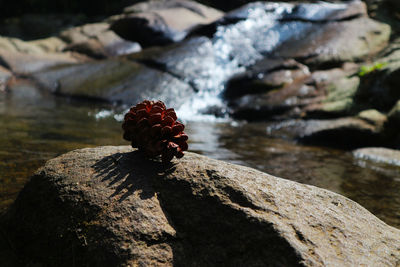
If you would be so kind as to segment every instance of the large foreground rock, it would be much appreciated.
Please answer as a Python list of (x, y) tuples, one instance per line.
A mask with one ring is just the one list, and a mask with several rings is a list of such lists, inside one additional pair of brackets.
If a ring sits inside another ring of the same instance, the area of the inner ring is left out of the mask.
[(51, 160), (35, 174), (25, 187), (4, 220), (4, 232), (24, 263), (39, 263), (52, 266), (261, 266), (363, 266), (397, 266), (400, 260), (400, 231), (387, 225), (356, 203), (344, 197), (326, 190), (282, 179), (248, 168), (226, 163), (188, 152), (183, 159), (166, 166), (157, 161), (146, 161), (139, 152), (125, 147), (103, 147), (77, 150)]

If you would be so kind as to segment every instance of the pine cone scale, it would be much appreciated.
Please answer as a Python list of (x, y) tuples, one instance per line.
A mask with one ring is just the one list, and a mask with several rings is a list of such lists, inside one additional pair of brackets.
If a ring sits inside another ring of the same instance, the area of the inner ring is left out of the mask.
[(128, 141), (131, 141), (132, 147), (137, 148), (145, 153), (149, 157), (161, 156), (163, 162), (169, 162), (174, 156), (178, 158), (183, 157), (184, 153), (182, 152), (188, 149), (187, 139), (188, 141), (188, 136), (183, 132), (184, 126), (181, 122), (177, 121), (177, 117), (173, 108), (166, 109), (166, 107), (164, 103), (160, 101), (151, 101), (145, 100), (130, 109), (128, 113), (124, 115), (124, 123), (121, 125), (124, 131), (123, 138)]

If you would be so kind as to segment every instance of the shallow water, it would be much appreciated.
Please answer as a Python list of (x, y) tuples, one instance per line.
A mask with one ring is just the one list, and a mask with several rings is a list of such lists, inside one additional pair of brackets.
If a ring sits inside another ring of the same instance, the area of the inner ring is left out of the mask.
[[(280, 177), (325, 188), (344, 195), (358, 202), (390, 225), (400, 228), (400, 168), (355, 159), (350, 152), (320, 147), (304, 146), (282, 139), (267, 137), (267, 124), (262, 123), (218, 122), (187, 122), (186, 131), (190, 138), (189, 142), (190, 150), (214, 158), (252, 167)], [(0, 92), (0, 211), (4, 211), (12, 202), (30, 175), (47, 160), (73, 149), (103, 145), (128, 145), (122, 138), (121, 124), (103, 110), (114, 109), (109, 105), (74, 100), (63, 97), (56, 97), (24, 85), (20, 85), (11, 93)], [(122, 111), (117, 109), (117, 113)]]

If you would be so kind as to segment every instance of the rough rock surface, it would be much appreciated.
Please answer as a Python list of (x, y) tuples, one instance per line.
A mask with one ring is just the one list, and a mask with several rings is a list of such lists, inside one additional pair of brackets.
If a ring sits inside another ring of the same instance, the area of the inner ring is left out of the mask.
[(183, 0), (171, 0), (169, 1), (149, 1), (141, 3), (125, 8), (123, 15), (115, 16), (110, 19), (114, 21), (111, 26), (112, 30), (125, 39), (138, 42), (145, 47), (155, 45), (163, 45), (174, 42), (180, 41), (185, 38), (190, 30), (199, 25), (208, 24), (220, 18), (224, 14), (217, 10), (200, 4), (193, 1)]
[(44, 70), (48, 68), (67, 64), (71, 64), (80, 62), (80, 59), (69, 53), (54, 53), (35, 55), (37, 54), (28, 54), (17, 52), (11, 53), (6, 50), (0, 49), (0, 62), (6, 67), (16, 73), (25, 75), (30, 74)]
[(23, 263), (65, 266), (222, 266), (397, 266), (400, 262), (400, 231), (387, 225), (356, 203), (344, 197), (326, 190), (282, 179), (245, 167), (226, 163), (191, 153), (167, 166), (158, 161), (145, 160), (139, 152), (125, 146), (91, 148), (74, 151), (49, 161), (31, 178), (12, 207), (3, 219), (4, 232)]
[(378, 111), (374, 109), (368, 109), (370, 110), (365, 110), (358, 113), (357, 117), (358, 117), (381, 128), (382, 128), (387, 121), (387, 116)]
[(396, 150), (387, 148), (377, 147), (368, 147), (366, 148), (361, 148), (353, 151), (353, 155), (357, 158), (365, 160), (368, 160), (380, 163), (384, 163), (394, 165), (400, 166), (400, 150)]
[(40, 55), (48, 53), (53, 53), (60, 52), (64, 48), (66, 44), (60, 39), (56, 37), (51, 37), (43, 39), (39, 39), (32, 41), (24, 41), (16, 38), (6, 37), (0, 37), (0, 49), (6, 50), (10, 53), (16, 52), (21, 53), (33, 55)]
[(60, 37), (69, 44), (64, 49), (68, 51), (75, 51), (89, 56), (95, 58), (103, 58), (127, 54), (140, 51), (141, 47), (138, 43), (125, 40), (120, 37), (109, 29), (109, 24), (104, 22), (100, 23), (87, 24), (82, 26), (69, 29), (64, 31), (60, 35)]
[(179, 107), (184, 101), (194, 93), (194, 90), (186, 83), (167, 73), (162, 72), (131, 61), (116, 58), (80, 64), (77, 64), (54, 68), (35, 74), (34, 77), (41, 86), (57, 94), (79, 97), (83, 97), (113, 102), (117, 102), (131, 105), (140, 102), (144, 99), (157, 99), (175, 107)]
[(357, 101), (372, 108), (389, 111), (389, 110), (396, 102), (400, 97), (400, 92), (398, 89), (398, 85), (400, 82), (400, 38), (396, 38), (372, 63), (363, 65), (364, 68), (368, 69), (361, 78), (361, 87), (357, 95)]
[[(349, 77), (344, 76), (338, 77), (329, 81), (324, 87), (326, 94), (322, 101), (318, 103), (312, 104), (306, 107), (305, 110), (308, 117), (313, 117), (317, 116), (321, 118), (326, 117), (334, 117), (345, 116), (352, 113), (355, 106), (354, 102), (354, 98), (356, 94), (359, 87), (360, 81), (357, 76)], [(320, 83), (316, 85), (321, 86)]]
[[(231, 12), (213, 25), (198, 31), (198, 33), (214, 37), (216, 43), (223, 41), (227, 43), (231, 57), (247, 68), (246, 72), (240, 73), (229, 80), (224, 94), (235, 117), (247, 119), (268, 119), (272, 116), (300, 116), (329, 118), (352, 114), (355, 105), (353, 100), (358, 90), (359, 78), (353, 75), (358, 72), (358, 66), (349, 62), (364, 60), (382, 50), (388, 42), (390, 34), (390, 26), (372, 20), (367, 16), (365, 4), (358, 0), (347, 4), (334, 4), (324, 3), (320, 5), (300, 3), (279, 5), (280, 9), (273, 3), (252, 3)], [(275, 76), (287, 78), (278, 81)], [(273, 20), (272, 27), (266, 22)], [(248, 52), (244, 55), (239, 54), (243, 50)], [(299, 68), (300, 62), (307, 67)]]
[(349, 148), (355, 148), (365, 146), (369, 146), (382, 144), (383, 140), (382, 139), (379, 126), (377, 126), (359, 118), (347, 117), (343, 118), (326, 120), (309, 120), (303, 121), (301, 126), (297, 128), (298, 134), (298, 138), (301, 142), (313, 144), (332, 145), (336, 147)]

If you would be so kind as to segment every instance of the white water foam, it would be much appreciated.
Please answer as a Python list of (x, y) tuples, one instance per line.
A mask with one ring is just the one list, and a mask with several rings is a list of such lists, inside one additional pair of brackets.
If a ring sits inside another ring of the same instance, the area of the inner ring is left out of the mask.
[[(304, 4), (300, 6), (301, 11), (295, 11), (293, 4), (283, 3), (255, 3), (246, 10), (246, 19), (231, 25), (218, 26), (211, 41), (198, 47), (198, 55), (205, 55), (199, 59), (203, 62), (198, 62), (189, 57), (176, 64), (182, 64), (183, 68), (188, 64), (200, 64), (198, 72), (189, 74), (188, 78), (200, 91), (176, 110), (178, 117), (184, 121), (228, 121), (227, 117), (220, 118), (204, 113), (209, 106), (224, 111), (226, 107), (224, 102), (221, 98), (221, 94), (224, 90), (226, 81), (235, 75), (244, 72), (248, 66), (252, 65), (285, 41), (294, 41), (300, 39), (310, 28), (312, 23), (302, 22), (294, 22), (280, 23), (279, 19), (287, 15), (298, 16), (295, 12), (305, 18), (323, 19), (330, 14), (346, 8), (346, 5), (324, 3), (320, 4)], [(113, 115), (116, 120), (123, 120), (123, 114), (112, 112), (100, 111), (95, 117), (99, 119)]]

